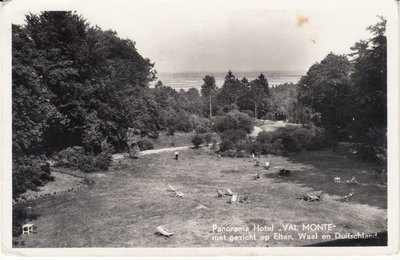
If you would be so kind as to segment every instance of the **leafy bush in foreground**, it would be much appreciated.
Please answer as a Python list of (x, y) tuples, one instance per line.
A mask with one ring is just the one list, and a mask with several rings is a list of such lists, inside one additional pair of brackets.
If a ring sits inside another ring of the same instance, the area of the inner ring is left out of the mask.
[(149, 150), (154, 149), (154, 146), (152, 142), (146, 139), (141, 139), (143, 140), (139, 140), (138, 143), (137, 143), (141, 151)]
[(194, 144), (195, 148), (199, 148), (200, 145), (203, 144), (204, 141), (202, 136), (198, 134), (197, 133), (194, 137), (193, 135), (192, 141), (191, 139), (193, 146)]
[(69, 147), (59, 152), (56, 161), (56, 166), (60, 166), (70, 168), (76, 170), (81, 170), (85, 172), (92, 172), (100, 170), (107, 170), (111, 164), (112, 160), (112, 153), (108, 150), (104, 150), (100, 153), (96, 155), (87, 153), (83, 148), (78, 146)]
[(212, 141), (212, 134), (210, 133), (205, 133), (203, 136), (204, 141), (207, 147)]
[(247, 135), (247, 133), (243, 130), (230, 129), (228, 130), (227, 130), (222, 133), (221, 132), (221, 137), (222, 141), (226, 141), (228, 140), (236, 144), (237, 143), (241, 140), (245, 140)]
[(279, 155), (288, 152), (299, 152), (305, 149), (309, 150), (313, 150), (320, 149), (327, 146), (328, 144), (326, 141), (325, 136), (323, 132), (316, 129), (310, 129), (299, 127), (286, 127), (284, 128), (280, 128), (273, 132), (260, 132), (256, 139), (261, 145), (263, 154), (275, 154)]
[(232, 141), (228, 140), (224, 140), (226, 141), (222, 141), (220, 144), (220, 151), (223, 152), (228, 150), (232, 150), (235, 148), (235, 144)]
[(218, 132), (223, 132), (227, 130), (244, 130), (245, 132), (249, 133), (253, 130), (254, 124), (254, 120), (247, 115), (247, 114), (237, 111), (238, 110), (234, 110), (221, 117), (217, 117), (215, 120), (214, 125), (214, 129)]
[(55, 179), (51, 174), (49, 165), (43, 160), (37, 157), (19, 156), (13, 158), (12, 167), (12, 180), (13, 186), (12, 192), (13, 198), (17, 198), (19, 194), (24, 192), (29, 189), (32, 190), (36, 190), (38, 186), (42, 186), (46, 183)]

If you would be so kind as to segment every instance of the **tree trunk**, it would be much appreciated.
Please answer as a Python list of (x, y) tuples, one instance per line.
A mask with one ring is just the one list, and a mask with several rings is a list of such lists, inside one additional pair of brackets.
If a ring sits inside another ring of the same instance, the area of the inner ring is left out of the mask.
[(212, 117), (212, 108), (211, 95), (209, 95), (209, 100), (210, 114), (210, 120)]
[(256, 120), (257, 118), (257, 104), (258, 103), (254, 102), (254, 116)]

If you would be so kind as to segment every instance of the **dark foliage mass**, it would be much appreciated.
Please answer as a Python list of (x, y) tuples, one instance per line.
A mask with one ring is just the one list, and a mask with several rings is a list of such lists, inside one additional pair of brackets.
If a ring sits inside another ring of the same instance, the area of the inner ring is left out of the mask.
[(89, 154), (85, 151), (83, 147), (76, 146), (72, 147), (69, 147), (59, 152), (56, 157), (57, 161), (57, 166), (65, 167), (77, 170), (80, 170), (84, 172), (92, 172), (100, 170), (107, 170), (111, 163), (111, 152), (106, 150), (98, 154)]
[(305, 106), (310, 107), (316, 114), (312, 121), (325, 129), (330, 141), (334, 147), (341, 141), (345, 141), (353, 143), (360, 156), (370, 160), (374, 160), (381, 164), (385, 164), (387, 121), (387, 70), (386, 22), (381, 16), (379, 23), (366, 29), (374, 36), (368, 40), (362, 40), (358, 42), (351, 48), (352, 53), (346, 56), (331, 53), (322, 61), (313, 65), (299, 83), (299, 102)]
[(233, 110), (224, 115), (225, 116), (216, 117), (214, 121), (214, 127), (217, 132), (223, 132), (229, 130), (242, 130), (246, 132), (246, 133), (250, 133), (253, 129), (254, 125), (254, 120), (244, 113), (236, 110)]
[(201, 134), (197, 134), (193, 136), (191, 141), (195, 148), (199, 148), (202, 143), (203, 145), (204, 141), (203, 136)]
[[(12, 59), (13, 165), (13, 178), (14, 196), (49, 179), (36, 166), (42, 155), (48, 156), (56, 154), (60, 151), (63, 165), (90, 171), (108, 168), (110, 161), (110, 153), (103, 150), (102, 142), (106, 142), (117, 151), (128, 149), (126, 134), (128, 128), (139, 129), (141, 136), (158, 137), (158, 132), (169, 128), (171, 133), (175, 131), (191, 131), (199, 127), (208, 130), (210, 124), (201, 119), (204, 103), (199, 91), (195, 89), (177, 92), (159, 82), (155, 88), (150, 88), (149, 83), (155, 79), (156, 73), (150, 60), (142, 57), (138, 52), (133, 41), (119, 38), (115, 31), (104, 31), (97, 27), (90, 25), (85, 19), (73, 12), (43, 12), (38, 15), (31, 14), (26, 16), (26, 25), (12, 25)], [(141, 149), (151, 149), (151, 144), (141, 141)], [(80, 158), (62, 155), (69, 152)], [(66, 158), (71, 158), (71, 162), (66, 162)], [(69, 147), (82, 147), (77, 150)]]

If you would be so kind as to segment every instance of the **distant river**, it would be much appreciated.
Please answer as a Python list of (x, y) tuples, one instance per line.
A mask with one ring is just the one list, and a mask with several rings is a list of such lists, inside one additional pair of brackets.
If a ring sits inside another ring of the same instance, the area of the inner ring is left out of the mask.
[[(158, 73), (158, 79), (152, 83), (153, 87), (158, 80), (162, 81), (164, 85), (169, 86), (175, 89), (182, 89), (186, 90), (190, 88), (196, 88), (200, 89), (203, 83), (203, 79), (205, 75), (211, 75), (215, 77), (217, 87), (222, 87), (224, 80), (224, 78), (227, 72), (209, 72), (211, 73), (203, 72), (184, 72), (180, 73)], [(267, 78), (270, 87), (271, 87), (285, 83), (297, 83), (301, 77), (301, 76), (305, 75), (305, 72), (299, 71), (268, 71), (263, 73)], [(233, 70), (233, 74), (240, 79), (245, 76), (248, 80), (252, 80), (256, 78), (260, 73), (260, 71), (248, 72), (234, 72)]]

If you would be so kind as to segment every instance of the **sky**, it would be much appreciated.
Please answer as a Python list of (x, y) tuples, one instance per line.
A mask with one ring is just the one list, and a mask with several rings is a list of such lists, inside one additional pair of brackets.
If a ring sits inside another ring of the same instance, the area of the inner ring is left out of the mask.
[(120, 37), (134, 40), (140, 54), (155, 63), (155, 68), (159, 73), (182, 72), (221, 72), (230, 69), (234, 71), (251, 71), (260, 70), (265, 71), (288, 70), (307, 71), (312, 64), (323, 59), (330, 51), (340, 55), (350, 53), (350, 48), (355, 42), (371, 37), (365, 28), (378, 22), (377, 15), (389, 16), (394, 8), (392, 0), (282, 0), (278, 1), (268, 0), (128, 0), (97, 1), (55, 0), (14, 0), (8, 11), (13, 23), (23, 24), (25, 15), (29, 12), (36, 13), (46, 10), (75, 10), (84, 17), (93, 25), (97, 25), (105, 30), (110, 29), (115, 30)]

